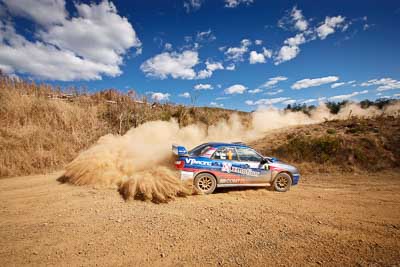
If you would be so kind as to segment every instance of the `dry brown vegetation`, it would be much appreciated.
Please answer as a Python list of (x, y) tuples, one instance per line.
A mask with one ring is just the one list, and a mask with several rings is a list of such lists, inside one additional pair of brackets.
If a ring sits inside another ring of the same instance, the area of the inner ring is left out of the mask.
[[(153, 120), (163, 120), (167, 121), (174, 118), (182, 125), (186, 125), (197, 122), (201, 122), (207, 125), (211, 125), (221, 119), (227, 119), (233, 111), (214, 108), (186, 107), (181, 105), (165, 104), (161, 105), (149, 103), (145, 98), (141, 98), (131, 91), (126, 94), (112, 89), (90, 94), (84, 91), (73, 88), (66, 90), (44, 84), (38, 84), (19, 80), (0, 75), (0, 177), (39, 173), (59, 169), (77, 156), (80, 151), (86, 149), (100, 137), (108, 133), (117, 134), (124, 134), (128, 129)], [(248, 113), (240, 113), (244, 118)]]
[(340, 171), (366, 171), (373, 172), (396, 168), (400, 168), (400, 122), (399, 117), (385, 116), (366, 119), (352, 118), (342, 121), (338, 120), (328, 121), (324, 123), (279, 130), (275, 133), (253, 143), (253, 146), (266, 155), (272, 155), (284, 160), (295, 164), (301, 167), (303, 173), (319, 171), (319, 172)]

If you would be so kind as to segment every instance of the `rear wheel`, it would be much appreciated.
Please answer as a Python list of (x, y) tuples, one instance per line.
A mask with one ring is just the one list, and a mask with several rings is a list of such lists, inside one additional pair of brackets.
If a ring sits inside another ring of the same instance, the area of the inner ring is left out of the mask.
[(213, 175), (206, 173), (202, 173), (198, 175), (197, 175), (194, 181), (194, 186), (195, 184), (196, 189), (205, 194), (209, 194), (213, 193), (217, 185), (217, 183), (215, 178)]
[(285, 192), (289, 190), (292, 184), (292, 180), (289, 174), (285, 173), (279, 173), (276, 177), (273, 183), (273, 188), (274, 186), (275, 191), (281, 192)]

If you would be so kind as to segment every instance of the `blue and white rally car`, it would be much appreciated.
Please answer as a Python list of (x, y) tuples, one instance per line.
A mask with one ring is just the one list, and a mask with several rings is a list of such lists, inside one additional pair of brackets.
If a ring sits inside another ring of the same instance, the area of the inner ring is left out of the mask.
[(172, 148), (177, 157), (175, 164), (178, 170), (180, 170), (181, 180), (187, 180), (192, 179), (195, 187), (200, 191), (206, 194), (210, 194), (218, 187), (265, 186), (272, 186), (276, 191), (283, 192), (288, 191), (292, 185), (296, 185), (300, 179), (300, 175), (297, 169), (293, 166), (284, 163), (274, 158), (269, 157), (265, 157), (250, 147), (240, 142), (232, 143), (205, 143), (198, 146), (189, 151), (183, 146), (173, 145)]

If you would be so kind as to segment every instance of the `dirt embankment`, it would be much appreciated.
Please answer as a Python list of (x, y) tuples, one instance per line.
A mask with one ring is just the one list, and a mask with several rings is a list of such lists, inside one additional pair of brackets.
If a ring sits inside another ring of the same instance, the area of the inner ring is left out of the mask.
[(399, 117), (385, 116), (370, 118), (352, 118), (345, 120), (333, 120), (322, 123), (283, 129), (279, 129), (267, 135), (263, 138), (251, 143), (253, 147), (260, 151), (265, 155), (270, 155), (291, 163), (298, 165), (303, 173), (328, 172), (334, 171), (357, 172), (363, 171), (376, 172), (392, 169), (399, 172), (400, 164), (400, 121)]
[(47, 265), (69, 266), (74, 265), (124, 266), (129, 265), (159, 266), (172, 265), (184, 266), (193, 265), (252, 266), (256, 265), (307, 266), (327, 265), (344, 266), (395, 266), (400, 264), (400, 178), (397, 172), (377, 175), (329, 175), (305, 176), (299, 185), (286, 193), (278, 193), (264, 189), (254, 190), (224, 190), (208, 196), (193, 196), (178, 199), (168, 204), (153, 204), (148, 202), (134, 201), (125, 202), (115, 190), (100, 190), (57, 183), (57, 175), (23, 177), (0, 180), (0, 266)]

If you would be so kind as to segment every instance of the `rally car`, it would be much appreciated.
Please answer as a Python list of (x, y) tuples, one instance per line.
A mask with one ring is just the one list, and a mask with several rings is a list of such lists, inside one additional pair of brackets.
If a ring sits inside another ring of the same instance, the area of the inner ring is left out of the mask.
[(284, 163), (275, 158), (265, 157), (250, 147), (241, 142), (229, 143), (205, 143), (198, 146), (189, 151), (183, 146), (173, 145), (172, 150), (177, 156), (175, 163), (176, 168), (180, 171), (180, 176), (181, 180), (193, 180), (194, 186), (200, 191), (206, 194), (211, 194), (218, 187), (260, 186), (272, 186), (276, 191), (283, 192), (288, 191), (292, 185), (296, 185), (300, 178), (299, 171), (293, 166)]

